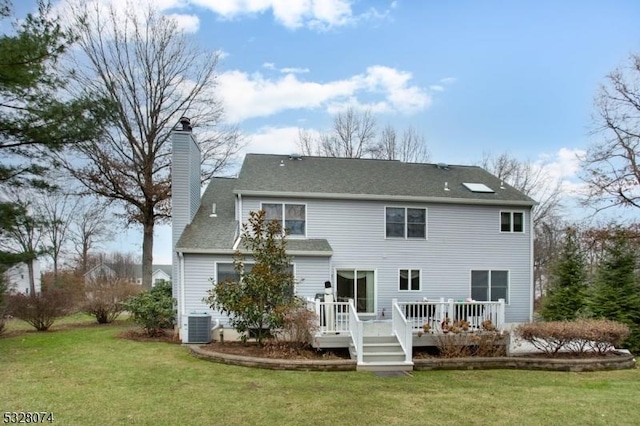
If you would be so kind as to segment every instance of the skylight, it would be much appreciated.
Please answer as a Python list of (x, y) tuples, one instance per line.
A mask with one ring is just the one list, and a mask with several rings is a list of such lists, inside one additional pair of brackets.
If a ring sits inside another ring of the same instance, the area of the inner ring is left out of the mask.
[(466, 188), (472, 192), (481, 193), (493, 193), (496, 192), (484, 184), (480, 183), (463, 183), (463, 184)]

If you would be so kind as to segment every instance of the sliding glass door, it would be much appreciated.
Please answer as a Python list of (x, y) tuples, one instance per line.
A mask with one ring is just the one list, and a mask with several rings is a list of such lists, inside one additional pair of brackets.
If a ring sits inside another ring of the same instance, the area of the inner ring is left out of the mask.
[(375, 271), (371, 270), (341, 269), (336, 271), (336, 284), (337, 301), (346, 301), (349, 299), (354, 299), (356, 306), (357, 312), (375, 314), (374, 297), (374, 291)]

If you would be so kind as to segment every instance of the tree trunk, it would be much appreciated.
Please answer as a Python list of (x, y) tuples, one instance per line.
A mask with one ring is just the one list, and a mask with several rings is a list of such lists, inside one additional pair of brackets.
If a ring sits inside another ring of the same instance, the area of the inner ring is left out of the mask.
[(154, 228), (154, 223), (153, 212), (145, 218), (143, 233), (142, 262), (142, 284), (145, 289), (150, 289), (152, 285), (152, 274), (153, 250)]
[(34, 262), (33, 258), (26, 261), (27, 264), (29, 279), (30, 296), (35, 296), (36, 292), (35, 288), (34, 269), (33, 262)]

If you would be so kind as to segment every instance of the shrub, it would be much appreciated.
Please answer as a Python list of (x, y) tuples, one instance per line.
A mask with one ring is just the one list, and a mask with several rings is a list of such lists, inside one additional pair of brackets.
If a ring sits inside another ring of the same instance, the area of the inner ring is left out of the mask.
[(445, 322), (443, 328), (444, 334), (435, 334), (436, 345), (440, 355), (445, 358), (467, 357), (472, 356), (485, 357), (506, 356), (506, 349), (504, 340), (506, 336), (505, 332), (498, 331), (493, 325), (490, 320), (485, 320), (481, 330), (471, 330), (467, 321), (457, 321), (450, 325), (449, 322)]
[(284, 316), (282, 331), (286, 337), (296, 348), (301, 349), (311, 344), (314, 335), (318, 328), (317, 318), (314, 312), (306, 308), (301, 301), (301, 304), (288, 309)]
[(207, 291), (208, 295), (204, 300), (213, 309), (226, 314), (232, 327), (241, 334), (241, 338), (244, 342), (252, 330), (259, 345), (271, 334), (271, 330), (282, 328), (285, 315), (296, 302), (293, 296), (294, 280), (291, 268), (290, 258), (286, 253), (286, 237), (279, 222), (267, 220), (265, 212), (261, 210), (257, 212), (251, 212), (248, 221), (242, 228), (242, 246), (252, 254), (254, 263), (251, 269), (245, 266), (245, 255), (238, 250), (234, 255), (234, 267), (238, 278), (213, 283), (213, 288)]
[(16, 294), (8, 297), (8, 312), (12, 315), (30, 324), (38, 331), (45, 331), (49, 329), (58, 318), (68, 315), (72, 310), (73, 304), (68, 295), (65, 291), (58, 289), (52, 289), (33, 295)]
[(164, 334), (164, 329), (172, 327), (174, 323), (176, 313), (175, 308), (175, 301), (172, 297), (172, 287), (170, 282), (163, 282), (156, 284), (153, 288), (138, 295), (130, 298), (123, 304), (124, 309), (131, 313), (133, 321), (142, 326), (147, 335), (154, 336)]
[(52, 272), (47, 272), (43, 273), (41, 279), (42, 290), (45, 291), (52, 289), (57, 289), (65, 292), (74, 306), (81, 307), (84, 300), (85, 292), (85, 281), (84, 276), (75, 273), (71, 271), (59, 271), (56, 278)]
[(536, 348), (549, 355), (557, 354), (563, 349), (576, 354), (584, 355), (588, 353), (595, 353), (601, 355), (614, 351), (616, 346), (620, 345), (629, 335), (630, 331), (629, 327), (621, 323), (609, 320), (580, 319), (575, 321), (562, 321), (520, 324), (514, 331), (515, 335), (530, 343)]
[(112, 322), (125, 310), (124, 303), (128, 298), (137, 294), (140, 292), (140, 287), (121, 279), (109, 277), (100, 277), (86, 283), (84, 299), (82, 306), (83, 311), (95, 317), (98, 323), (103, 324)]

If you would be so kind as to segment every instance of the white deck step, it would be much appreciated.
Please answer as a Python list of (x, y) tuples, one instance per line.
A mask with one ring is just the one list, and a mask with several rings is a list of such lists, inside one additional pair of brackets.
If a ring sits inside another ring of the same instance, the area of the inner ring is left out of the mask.
[(413, 371), (413, 362), (401, 362), (403, 363), (395, 362), (364, 362), (357, 365), (357, 371)]
[[(406, 362), (406, 357), (401, 345), (395, 335), (390, 335), (384, 330), (376, 329), (373, 335), (366, 333), (363, 340), (362, 362), (358, 364), (357, 369), (364, 371), (409, 371), (413, 369), (413, 362)], [(352, 358), (358, 358), (355, 349), (351, 344), (350, 351)]]

